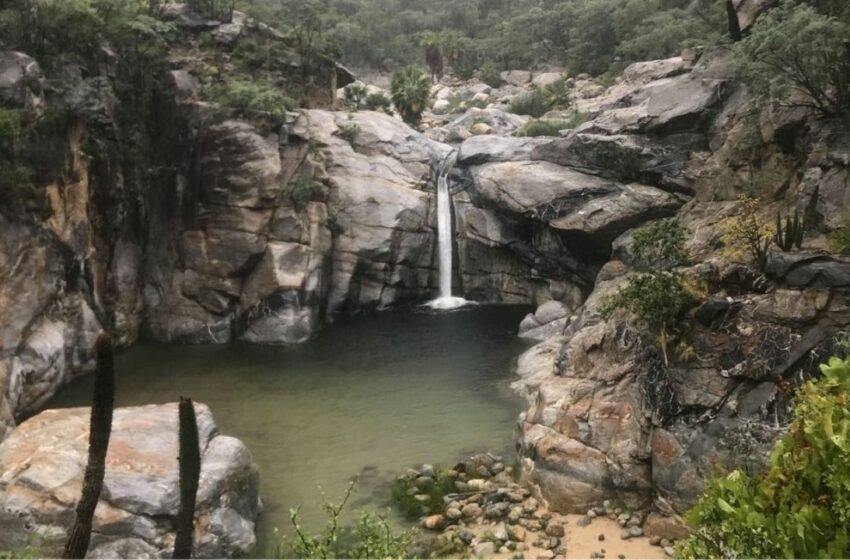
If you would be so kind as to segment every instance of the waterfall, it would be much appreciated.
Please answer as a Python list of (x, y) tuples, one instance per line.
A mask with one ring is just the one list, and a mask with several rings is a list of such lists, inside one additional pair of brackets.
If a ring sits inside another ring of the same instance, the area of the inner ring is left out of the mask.
[(451, 207), (451, 196), (448, 177), (453, 165), (455, 152), (451, 151), (442, 161), (438, 172), (437, 189), (437, 219), (439, 266), (439, 297), (428, 304), (432, 309), (452, 309), (460, 307), (468, 303), (465, 299), (452, 296), (453, 252), (453, 235)]

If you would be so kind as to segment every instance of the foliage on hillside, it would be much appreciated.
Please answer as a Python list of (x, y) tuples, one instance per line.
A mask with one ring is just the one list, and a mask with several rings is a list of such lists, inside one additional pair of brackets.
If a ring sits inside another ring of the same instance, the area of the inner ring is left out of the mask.
[(789, 433), (774, 445), (769, 470), (761, 475), (753, 476), (737, 470), (710, 482), (698, 503), (685, 517), (696, 530), (677, 550), (685, 558), (845, 558), (850, 556), (850, 362), (833, 357), (827, 365), (821, 365), (823, 378), (806, 383), (795, 398), (794, 417)]

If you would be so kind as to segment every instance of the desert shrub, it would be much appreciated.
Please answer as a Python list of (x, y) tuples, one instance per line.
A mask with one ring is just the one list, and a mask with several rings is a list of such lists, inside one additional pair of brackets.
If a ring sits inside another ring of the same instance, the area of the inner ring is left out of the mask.
[(285, 115), (294, 105), (293, 100), (284, 95), (274, 84), (264, 81), (231, 80), (225, 84), (214, 88), (212, 92), (212, 99), (221, 105), (234, 110), (241, 116), (250, 120), (262, 128), (272, 128), (279, 125), (283, 122)]
[(584, 154), (586, 158), (592, 161), (595, 165), (621, 182), (631, 182), (640, 179), (645, 165), (640, 150), (620, 147), (615, 142), (598, 142), (590, 144), (584, 148)]
[(293, 534), (283, 536), (275, 529), (276, 543), (271, 557), (280, 558), (330, 559), (337, 558), (366, 559), (383, 558), (404, 558), (409, 556), (409, 550), (415, 542), (417, 533), (412, 530), (398, 532), (393, 528), (388, 512), (362, 511), (353, 525), (342, 525), (341, 518), (356, 485), (353, 480), (339, 502), (333, 503), (323, 498), (322, 508), (326, 515), (327, 521), (325, 528), (318, 534), (311, 535), (302, 527), (298, 508), (289, 511)]
[(668, 341), (677, 331), (678, 324), (686, 312), (697, 304), (697, 300), (687, 288), (680, 275), (670, 272), (660, 272), (651, 274), (641, 274), (631, 277), (625, 286), (616, 293), (603, 299), (599, 311), (601, 316), (606, 319), (617, 309), (624, 309), (631, 312), (652, 331), (658, 336), (665, 363), (668, 364)]
[(382, 111), (390, 115), (392, 111), (392, 101), (387, 96), (380, 92), (376, 92), (368, 95), (365, 99), (364, 104), (365, 108), (372, 111)]
[(357, 138), (359, 134), (361, 129), (357, 124), (353, 123), (347, 123), (339, 127), (338, 135), (349, 143), (353, 145)]
[(830, 251), (842, 255), (846, 255), (850, 254), (850, 227), (843, 227), (831, 232), (830, 233), (827, 238), (827, 244)]
[(551, 110), (551, 106), (548, 97), (540, 90), (534, 90), (527, 93), (518, 95), (511, 100), (508, 110), (512, 113), (522, 115), (527, 115), (538, 119)]
[(566, 80), (560, 79), (542, 88), (543, 95), (545, 96), (547, 103), (551, 109), (558, 109), (562, 110), (570, 107), (572, 102), (569, 89), (566, 84)]
[(426, 109), (430, 94), (430, 81), (424, 72), (416, 66), (409, 66), (393, 75), (391, 82), (391, 95), (394, 106), (406, 123), (413, 125), (417, 125), (421, 119), (422, 112)]
[(750, 196), (744, 196), (735, 215), (723, 221), (719, 226), (722, 233), (722, 240), (726, 247), (727, 256), (737, 258), (745, 255), (750, 257), (759, 269), (763, 270), (766, 265), (769, 248), (776, 232), (773, 227), (765, 222), (759, 217), (760, 203), (758, 199)]
[(741, 77), (750, 85), (751, 90), (767, 101), (812, 107), (827, 116), (845, 115), (850, 109), (850, 60), (846, 45), (850, 38), (850, 26), (826, 15), (805, 3), (784, 0), (779, 6), (764, 13), (755, 23), (749, 33), (736, 47), (736, 59)]
[(321, 185), (311, 178), (307, 177), (300, 177), (291, 181), (287, 186), (286, 195), (296, 209), (301, 209), (306, 206), (308, 202), (321, 200), (324, 196), (324, 190)]
[(683, 264), (686, 259), (684, 248), (685, 234), (677, 218), (669, 218), (654, 222), (639, 228), (634, 233), (634, 252), (637, 259), (643, 266), (658, 270), (666, 270)]
[(502, 83), (500, 68), (494, 62), (488, 61), (483, 64), (480, 69), (482, 82), (483, 82), (489, 86), (495, 88), (499, 87)]
[(344, 87), (343, 91), (344, 95), (344, 103), (347, 109), (354, 111), (358, 110), (363, 106), (368, 95), (368, 91), (366, 87), (359, 83), (355, 82)]
[(763, 474), (752, 476), (737, 470), (709, 481), (699, 502), (684, 516), (693, 529), (692, 535), (678, 546), (678, 555), (687, 558), (846, 558), (850, 555), (850, 362), (833, 357), (827, 365), (821, 365), (822, 378), (806, 382), (794, 399), (794, 418), (787, 434), (774, 445), (768, 470)]
[(564, 120), (540, 119), (532, 119), (517, 131), (516, 136), (525, 137), (536, 137), (559, 136), (561, 130), (570, 129), (570, 121)]

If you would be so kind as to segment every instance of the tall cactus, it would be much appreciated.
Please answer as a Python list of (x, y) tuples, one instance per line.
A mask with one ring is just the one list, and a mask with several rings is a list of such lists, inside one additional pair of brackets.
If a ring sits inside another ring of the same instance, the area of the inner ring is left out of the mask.
[(115, 384), (113, 347), (110, 335), (103, 334), (98, 337), (96, 344), (96, 368), (93, 397), (90, 420), (89, 445), (88, 460), (84, 476), (81, 498), (77, 504), (75, 519), (67, 540), (62, 558), (73, 559), (84, 558), (88, 550), (91, 534), (94, 514), (102, 488), (105, 474), (105, 465), (111, 431), (113, 413)]
[(186, 559), (191, 558), (193, 543), (194, 522), (196, 499), (199, 483), (201, 463), (197, 422), (193, 403), (191, 399), (181, 397), (179, 407), (179, 465), (181, 506), (177, 521), (177, 530), (173, 555), (174, 559)]
[(793, 218), (786, 216), (784, 228), (781, 215), (777, 212), (776, 225), (776, 233), (774, 237), (775, 243), (784, 251), (791, 251), (794, 247), (801, 250), (805, 228), (805, 224), (798, 211), (795, 211)]

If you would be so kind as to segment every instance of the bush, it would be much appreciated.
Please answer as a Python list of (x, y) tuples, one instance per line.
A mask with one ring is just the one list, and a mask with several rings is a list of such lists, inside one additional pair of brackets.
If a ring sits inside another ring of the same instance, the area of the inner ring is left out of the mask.
[(805, 384), (794, 400), (794, 419), (787, 434), (775, 444), (767, 473), (751, 476), (737, 470), (709, 482), (700, 501), (684, 516), (694, 530), (691, 536), (677, 547), (679, 555), (688, 558), (850, 558), (850, 362), (833, 357), (827, 365), (821, 365), (822, 378)]
[(214, 101), (238, 112), (241, 116), (250, 120), (262, 128), (273, 128), (280, 125), (284, 120), (286, 112), (292, 109), (294, 105), (293, 100), (287, 97), (272, 83), (260, 80), (256, 81), (232, 80), (221, 86), (214, 89), (212, 97)]
[(684, 242), (685, 238), (684, 231), (676, 217), (657, 221), (636, 230), (634, 234), (634, 252), (637, 259), (641, 264), (651, 269), (666, 270), (683, 264), (685, 260)]
[(305, 177), (300, 177), (291, 181), (287, 187), (286, 193), (295, 208), (300, 210), (305, 207), (308, 202), (321, 200), (324, 196), (324, 191), (321, 185), (311, 178)]
[(364, 104), (368, 94), (367, 88), (362, 84), (355, 82), (344, 87), (344, 103), (347, 108), (352, 111), (359, 110)]
[(793, 105), (812, 107), (827, 116), (846, 115), (850, 109), (850, 56), (848, 56), (847, 43), (850, 39), (850, 26), (820, 13), (807, 4), (785, 0), (780, 6), (768, 11), (758, 18), (747, 36), (735, 48), (739, 72), (752, 91), (767, 101), (789, 103)]
[(279, 558), (330, 559), (337, 558), (366, 559), (381, 558), (404, 558), (409, 556), (409, 550), (415, 542), (416, 532), (412, 530), (396, 533), (393, 529), (388, 513), (380, 513), (373, 511), (361, 511), (354, 526), (341, 526), (340, 519), (350, 499), (356, 482), (352, 481), (340, 502), (332, 503), (323, 499), (322, 507), (327, 517), (327, 523), (325, 529), (317, 535), (309, 535), (300, 524), (299, 509), (290, 510), (290, 518), (294, 534), (290, 536), (281, 536), (276, 528), (275, 533), (277, 542), (272, 557)]
[(538, 119), (551, 110), (551, 105), (545, 94), (540, 90), (534, 90), (514, 97), (510, 102), (508, 110), (512, 113), (522, 115), (527, 115)]
[(850, 227), (843, 227), (832, 232), (828, 235), (827, 244), (830, 251), (842, 255), (846, 255), (850, 254)]
[(0, 153), (4, 152), (10, 157), (18, 150), (18, 146), (21, 138), (22, 126), (22, 120), (21, 111), (0, 106)]
[(353, 123), (349, 123), (339, 127), (338, 135), (349, 143), (353, 145), (357, 138), (360, 132), (360, 127)]
[(571, 122), (566, 120), (536, 119), (532, 119), (525, 124), (522, 128), (517, 131), (516, 136), (525, 137), (536, 137), (559, 136), (561, 130), (571, 129)]
[(488, 61), (481, 66), (481, 81), (493, 88), (498, 88), (502, 83), (500, 68), (493, 62)]
[[(436, 468), (433, 480), (427, 487), (421, 488), (416, 485), (417, 479), (402, 476), (395, 480), (392, 489), (392, 495), (395, 502), (406, 516), (413, 519), (423, 516), (442, 512), (444, 507), (443, 498), (447, 495), (458, 491), (455, 482), (455, 478), (449, 475), (446, 469)], [(415, 497), (419, 495), (428, 497), (426, 501), (421, 501)]]
[(365, 100), (364, 104), (366, 109), (373, 111), (382, 111), (388, 114), (392, 114), (392, 101), (387, 96), (380, 92), (376, 92), (368, 95)]
[(721, 223), (722, 239), (727, 248), (727, 255), (734, 258), (747, 254), (761, 271), (766, 266), (768, 250), (776, 233), (772, 226), (762, 221), (759, 216), (760, 204), (759, 200), (750, 196), (744, 196), (736, 214)]
[(551, 109), (558, 109), (562, 110), (570, 107), (572, 103), (569, 90), (564, 79), (560, 79), (544, 87), (542, 90), (548, 104)]
[(430, 81), (422, 70), (414, 66), (409, 66), (393, 75), (391, 82), (391, 95), (394, 106), (406, 123), (416, 125), (420, 122), (422, 113), (427, 106), (430, 95)]
[(601, 316), (606, 319), (617, 309), (625, 309), (635, 314), (640, 321), (659, 336), (659, 340), (665, 363), (668, 364), (668, 345), (671, 335), (675, 334), (679, 322), (687, 311), (697, 304), (697, 300), (685, 286), (680, 275), (670, 272), (660, 272), (652, 274), (640, 274), (629, 279), (628, 283), (615, 294), (604, 299), (599, 310)]

